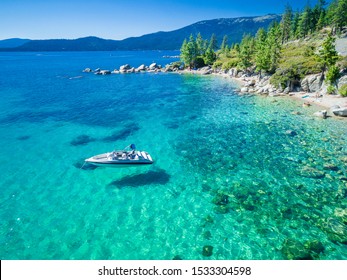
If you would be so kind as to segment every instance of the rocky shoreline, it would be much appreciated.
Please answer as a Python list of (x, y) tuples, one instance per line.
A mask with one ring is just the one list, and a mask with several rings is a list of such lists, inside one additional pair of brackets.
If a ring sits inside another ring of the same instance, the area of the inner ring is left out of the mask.
[[(291, 84), (284, 88), (277, 88), (270, 84), (271, 75), (265, 75), (261, 76), (255, 73), (241, 71), (235, 68), (228, 70), (217, 69), (207, 66), (194, 70), (188, 69), (184, 69), (180, 63), (172, 63), (163, 67), (155, 62), (147, 66), (143, 64), (135, 68), (128, 64), (122, 65), (119, 69), (109, 70), (103, 70), (99, 68), (93, 70), (89, 68), (84, 69), (83, 72), (88, 73), (93, 73), (97, 75), (124, 74), (137, 73), (164, 73), (173, 72), (181, 74), (216, 75), (231, 79), (239, 85), (238, 94), (243, 95), (256, 94), (273, 97), (289, 96), (303, 101), (303, 106), (310, 106), (313, 104), (323, 107), (321, 111), (317, 112), (313, 115), (324, 119), (330, 116), (347, 117), (347, 99), (339, 95), (329, 95), (327, 92), (327, 86), (322, 79), (321, 74), (317, 74), (309, 75), (295, 85)], [(345, 73), (338, 81), (338, 88), (347, 83), (347, 76)]]
[(85, 68), (82, 72), (89, 73), (93, 73), (96, 75), (123, 74), (140, 73), (148, 72), (148, 73), (169, 72), (177, 72), (182, 69), (180, 68), (178, 64), (177, 65), (173, 64), (169, 64), (164, 67), (161, 66), (154, 62), (148, 66), (147, 66), (143, 64), (137, 67), (137, 68), (130, 66), (132, 65), (126, 64), (122, 65), (119, 69), (114, 69), (113, 71), (109, 70), (103, 70), (99, 68), (93, 70), (90, 68)]

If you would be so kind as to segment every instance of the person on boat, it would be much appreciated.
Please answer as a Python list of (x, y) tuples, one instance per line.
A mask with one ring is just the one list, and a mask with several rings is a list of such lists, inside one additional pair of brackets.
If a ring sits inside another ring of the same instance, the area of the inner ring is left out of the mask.
[(134, 159), (135, 158), (136, 150), (135, 144), (131, 144), (130, 147), (132, 150), (133, 151), (129, 152), (130, 159)]

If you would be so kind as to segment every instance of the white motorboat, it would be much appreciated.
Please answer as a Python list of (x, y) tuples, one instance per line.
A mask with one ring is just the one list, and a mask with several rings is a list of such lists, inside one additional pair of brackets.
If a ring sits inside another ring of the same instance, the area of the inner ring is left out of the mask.
[[(117, 150), (110, 152), (105, 153), (98, 155), (85, 159), (85, 162), (91, 164), (98, 166), (104, 166), (125, 167), (136, 166), (152, 164), (154, 162), (150, 154), (144, 151), (137, 151), (134, 144), (130, 145), (122, 150)], [(131, 150), (127, 149), (130, 148)]]

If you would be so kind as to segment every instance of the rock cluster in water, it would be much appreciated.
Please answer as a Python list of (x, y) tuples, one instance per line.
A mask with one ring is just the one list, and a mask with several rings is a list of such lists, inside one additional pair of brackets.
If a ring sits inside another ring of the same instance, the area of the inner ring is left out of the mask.
[(90, 68), (85, 68), (82, 72), (89, 73), (93, 73), (96, 75), (101, 75), (118, 74), (137, 73), (150, 72), (148, 73), (169, 72), (176, 72), (182, 69), (181, 65), (176, 63), (172, 63), (167, 65), (163, 67), (154, 62), (148, 66), (147, 66), (143, 64), (139, 66), (136, 68), (128, 64), (121, 65), (119, 69), (114, 69), (113, 71), (109, 70), (103, 70), (99, 68), (93, 70)]

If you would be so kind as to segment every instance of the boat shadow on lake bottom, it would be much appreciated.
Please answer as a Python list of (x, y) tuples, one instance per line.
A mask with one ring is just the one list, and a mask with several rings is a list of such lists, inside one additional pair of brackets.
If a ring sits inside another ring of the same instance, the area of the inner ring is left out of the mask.
[(154, 171), (149, 171), (145, 173), (133, 175), (130, 175), (118, 180), (113, 181), (109, 184), (107, 186), (108, 189), (116, 188), (120, 189), (128, 187), (140, 187), (142, 186), (155, 184), (164, 185), (168, 183), (170, 179), (171, 175), (168, 174), (165, 170), (161, 169), (158, 169)]

